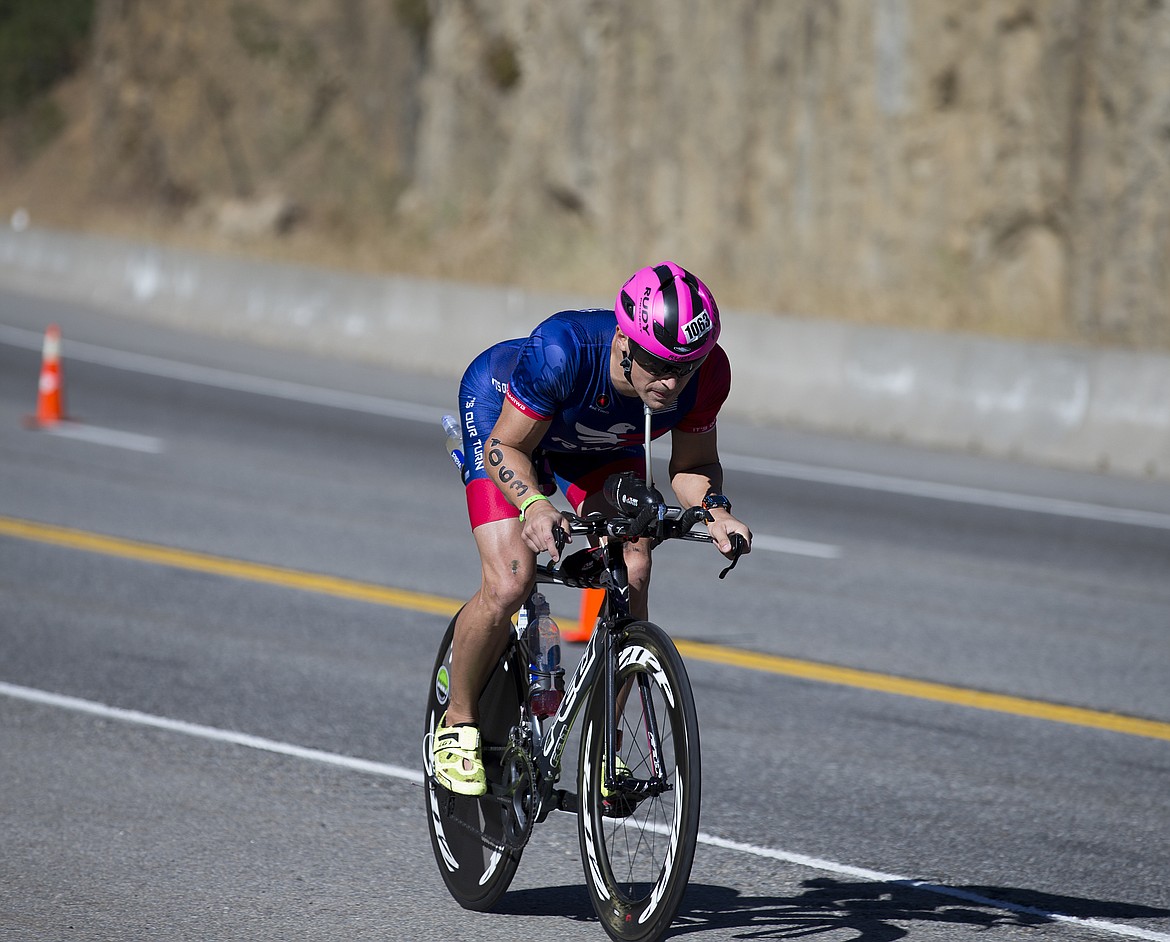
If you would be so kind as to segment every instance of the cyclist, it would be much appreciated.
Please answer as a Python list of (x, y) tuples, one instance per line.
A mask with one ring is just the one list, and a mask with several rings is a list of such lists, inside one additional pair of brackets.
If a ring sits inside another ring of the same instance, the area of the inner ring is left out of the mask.
[[(458, 794), (476, 796), (486, 793), (476, 709), (480, 692), (508, 642), (511, 616), (522, 605), (533, 585), (537, 552), (548, 551), (555, 562), (559, 557), (553, 532), (567, 523), (548, 498), (557, 485), (579, 515), (606, 509), (602, 487), (609, 474), (630, 470), (644, 475), (643, 404), (651, 409), (652, 439), (671, 431), (670, 481), (681, 505), (703, 505), (713, 517), (707, 527), (719, 551), (730, 557), (732, 534), (742, 534), (750, 551), (751, 530), (732, 515), (730, 502), (723, 494), (715, 427), (717, 415), (730, 390), (731, 366), (717, 341), (720, 330), (718, 309), (710, 290), (691, 273), (670, 261), (639, 270), (621, 287), (614, 309), (566, 310), (545, 320), (526, 338), (500, 342), (478, 356), (466, 370), (459, 390), (468, 512), (482, 567), (481, 587), (457, 616), (450, 674), (450, 700), (433, 742), (434, 771), (441, 785)], [(650, 540), (626, 544), (632, 615), (646, 620), (651, 563)]]

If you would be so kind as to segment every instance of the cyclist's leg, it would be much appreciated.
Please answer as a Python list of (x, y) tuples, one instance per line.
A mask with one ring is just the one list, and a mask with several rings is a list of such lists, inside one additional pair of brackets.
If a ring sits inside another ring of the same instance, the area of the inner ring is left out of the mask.
[(523, 602), (533, 582), (535, 557), (520, 540), (518, 519), (506, 518), (482, 523), (473, 531), (481, 559), (482, 587), (458, 613), (452, 625), (451, 653), (449, 667), (449, 698), (433, 738), (435, 777), (448, 789), (463, 795), (481, 795), (489, 786), (484, 758), (483, 723), (492, 721), (492, 717), (480, 717), (481, 696), (507, 646), (511, 629), (510, 617)]
[[(624, 553), (630, 590), (630, 610), (633, 617), (640, 620), (648, 620), (648, 594), (652, 568), (652, 549), (650, 539), (625, 544)], [(612, 512), (602, 493), (594, 493), (585, 499), (577, 510), (579, 514), (586, 515), (591, 512)]]
[[(553, 456), (552, 466), (558, 485), (578, 513), (583, 515), (593, 512), (612, 513), (613, 509), (604, 498), (603, 489), (606, 479), (612, 474), (628, 471), (644, 476), (645, 467), (644, 450), (640, 445), (615, 452), (577, 456)], [(648, 619), (648, 590), (651, 572), (651, 541), (642, 540), (626, 544), (624, 553), (629, 577), (631, 614), (638, 619)]]
[(630, 592), (630, 604), (631, 614), (635, 619), (648, 620), (648, 596), (652, 565), (652, 549), (650, 540), (640, 540), (635, 543), (627, 543), (624, 548), (624, 556), (627, 567)]
[(521, 540), (521, 525), (517, 516), (480, 523), (473, 532), (481, 563), (481, 586), (460, 613), (456, 622), (452, 662), (451, 697), (447, 710), (447, 725), (476, 722), (479, 694), (508, 642), (512, 615), (520, 608), (531, 589), (535, 573), (535, 555)]

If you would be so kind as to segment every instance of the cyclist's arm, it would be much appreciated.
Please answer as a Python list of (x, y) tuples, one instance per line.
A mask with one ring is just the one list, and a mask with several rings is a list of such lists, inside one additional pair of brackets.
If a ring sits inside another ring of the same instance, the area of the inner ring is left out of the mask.
[[(721, 494), (723, 486), (723, 472), (718, 454), (716, 430), (699, 433), (683, 432), (675, 428), (672, 432), (672, 454), (669, 467), (671, 485), (680, 503), (687, 507), (699, 505), (708, 494)], [(730, 536), (734, 533), (740, 533), (747, 541), (749, 553), (752, 536), (750, 529), (728, 511), (721, 508), (713, 508), (710, 512), (714, 520), (708, 524), (708, 529), (720, 551), (726, 554), (731, 552)]]
[(541, 493), (535, 468), (531, 457), (551, 423), (526, 415), (505, 399), (500, 416), (485, 444), (485, 467), (489, 476), (510, 503), (518, 509), (524, 508), (523, 540), (534, 552), (549, 551), (554, 561), (560, 558), (551, 532), (556, 525), (567, 530), (566, 522), (551, 502), (544, 500), (528, 501)]

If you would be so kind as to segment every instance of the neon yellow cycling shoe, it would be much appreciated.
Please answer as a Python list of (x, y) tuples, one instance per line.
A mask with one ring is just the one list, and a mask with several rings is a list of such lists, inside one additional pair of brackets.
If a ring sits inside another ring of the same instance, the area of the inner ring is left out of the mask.
[(487, 788), (484, 767), (481, 756), (481, 737), (479, 728), (470, 724), (460, 724), (450, 727), (444, 726), (447, 714), (443, 714), (435, 731), (433, 747), (433, 765), (434, 777), (441, 786), (454, 793), (465, 796), (478, 797), (486, 794)]
[[(607, 787), (606, 778), (605, 759), (601, 764), (601, 778), (602, 812), (603, 816), (613, 818), (622, 818), (627, 817), (633, 813), (638, 803), (637, 799)], [(615, 756), (615, 780), (631, 776), (629, 768), (620, 756)]]
[[(628, 766), (620, 756), (615, 756), (615, 780), (623, 777), (627, 777), (631, 774)], [(614, 792), (606, 786), (606, 774), (605, 761), (603, 757), (601, 765), (601, 791), (602, 797), (608, 799), (612, 797)]]

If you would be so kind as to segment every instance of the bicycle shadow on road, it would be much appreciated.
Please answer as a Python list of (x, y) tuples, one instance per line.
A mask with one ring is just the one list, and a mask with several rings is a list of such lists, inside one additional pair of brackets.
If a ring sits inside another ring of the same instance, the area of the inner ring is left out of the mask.
[[(795, 896), (750, 896), (726, 886), (691, 883), (667, 939), (721, 930), (742, 932), (745, 939), (790, 938), (825, 935), (854, 942), (893, 942), (908, 936), (918, 922), (986, 930), (998, 927), (1034, 927), (1053, 923), (1048, 912), (1088, 919), (1120, 920), (1170, 917), (1170, 910), (1131, 904), (1046, 894), (1019, 888), (970, 886), (953, 888), (957, 893), (989, 901), (985, 903), (939, 894), (899, 883), (851, 882), (822, 878), (803, 881), (804, 892)], [(585, 921), (596, 920), (585, 886), (580, 884), (531, 888), (507, 893), (493, 910), (497, 914), (546, 916)], [(990, 905), (991, 901), (1036, 912), (1015, 911)]]
[(493, 908), (491, 912), (506, 915), (526, 915), (563, 917), (578, 920), (595, 920), (596, 916), (584, 884), (541, 887), (509, 891)]
[[(804, 893), (791, 897), (766, 897), (743, 895), (730, 887), (691, 883), (668, 938), (715, 930), (746, 930), (748, 938), (790, 938), (836, 933), (833, 937), (861, 942), (890, 942), (906, 937), (912, 930), (907, 923), (936, 923), (984, 930), (1004, 926), (1039, 926), (1054, 922), (1047, 914), (1054, 913), (1088, 919), (1117, 920), (1170, 917), (1170, 910), (1117, 902), (1054, 895), (1007, 887), (961, 887), (953, 889), (974, 899), (962, 899), (897, 883), (849, 882), (823, 878), (803, 881)], [(996, 908), (991, 900), (1019, 909)]]

